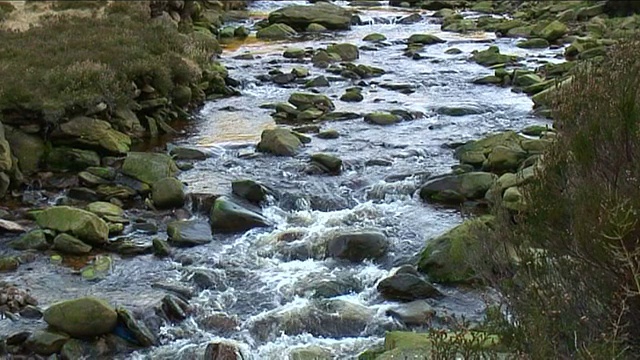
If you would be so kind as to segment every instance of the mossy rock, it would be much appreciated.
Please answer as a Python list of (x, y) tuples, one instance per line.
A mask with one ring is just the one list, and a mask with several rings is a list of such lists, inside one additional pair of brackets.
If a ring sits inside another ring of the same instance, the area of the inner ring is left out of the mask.
[(410, 44), (415, 44), (430, 45), (440, 43), (444, 43), (445, 41), (434, 35), (428, 34), (413, 34), (406, 40)]
[(88, 211), (67, 206), (55, 206), (46, 209), (32, 212), (36, 222), (42, 228), (50, 229), (60, 232), (69, 232), (81, 240), (93, 245), (104, 245), (108, 240), (108, 227), (105, 221), (100, 218), (96, 215)]
[(363, 41), (370, 42), (379, 42), (387, 40), (387, 38), (385, 35), (378, 33), (373, 33), (366, 35), (363, 39)]
[(328, 46), (326, 50), (329, 53), (333, 53), (338, 55), (342, 61), (353, 61), (359, 58), (359, 52), (358, 47), (352, 44), (346, 43), (342, 43), (340, 44), (336, 44)]
[(211, 226), (214, 231), (233, 233), (246, 231), (258, 227), (265, 227), (269, 226), (268, 220), (258, 213), (235, 203), (226, 197), (219, 197), (215, 202), (210, 214), (210, 222)]
[(257, 151), (265, 152), (280, 156), (294, 156), (302, 145), (302, 143), (298, 137), (289, 130), (284, 128), (276, 128), (274, 129), (267, 129), (262, 132), (261, 139), (257, 146)]
[(301, 31), (305, 29), (311, 24), (319, 24), (330, 30), (346, 30), (350, 28), (351, 24), (351, 12), (339, 6), (328, 3), (320, 2), (310, 6), (296, 5), (288, 6), (277, 10), (270, 13), (268, 19), (270, 24), (275, 24), (279, 23), (286, 24)]
[(478, 152), (487, 156), (492, 152), (495, 147), (500, 146), (522, 150), (521, 143), (524, 138), (513, 131), (507, 131), (501, 133), (491, 134), (482, 139), (474, 141), (471, 141), (455, 149), (454, 155), (458, 159), (464, 158), (465, 154), (469, 152), (474, 153)]
[(87, 117), (75, 117), (69, 121), (61, 124), (51, 135), (52, 141), (55, 143), (80, 147), (89, 147), (95, 150), (115, 154), (124, 154), (129, 151), (131, 144), (131, 140), (128, 135), (122, 133), (112, 128), (110, 124), (105, 121)]
[(540, 37), (550, 42), (553, 42), (563, 37), (568, 31), (568, 27), (563, 23), (559, 21), (554, 20), (542, 29), (539, 33)]
[(80, 255), (87, 254), (92, 250), (92, 247), (79, 239), (75, 237), (65, 233), (61, 233), (54, 238), (53, 243), (53, 249), (66, 254)]
[(178, 169), (174, 161), (169, 155), (158, 153), (136, 152), (129, 152), (122, 166), (122, 172), (141, 181), (150, 185), (161, 179), (174, 176), (178, 173)]
[(5, 126), (5, 136), (11, 148), (11, 152), (18, 160), (18, 165), (22, 173), (26, 175), (29, 175), (37, 171), (40, 167), (41, 163), (45, 156), (46, 146), (41, 137), (36, 135), (26, 133), (16, 129)]
[(260, 39), (271, 40), (282, 40), (294, 37), (297, 33), (294, 29), (287, 25), (283, 24), (274, 24), (262, 29), (257, 31), (256, 37)]
[(86, 297), (77, 299), (58, 302), (50, 306), (44, 313), (44, 320), (52, 327), (60, 330), (76, 338), (86, 338), (98, 336), (110, 333), (115, 328), (117, 321), (117, 314), (115, 310), (104, 301), (93, 297)]
[(159, 180), (152, 185), (152, 198), (154, 206), (159, 209), (178, 208), (184, 206), (185, 199), (184, 186), (181, 181), (173, 177), (168, 177)]
[(14, 240), (9, 243), (9, 247), (10, 247), (16, 250), (46, 250), (51, 246), (47, 241), (45, 231), (38, 229), (25, 234), (18, 239)]
[(390, 125), (398, 123), (402, 121), (402, 117), (398, 115), (390, 113), (384, 112), (376, 112), (365, 115), (364, 120), (366, 122), (378, 125)]
[(445, 203), (460, 203), (466, 200), (473, 200), (482, 199), (486, 193), (497, 179), (495, 174), (484, 172), (470, 172), (458, 174), (449, 174), (434, 178), (426, 182), (420, 190), (420, 197), (425, 201)]
[(480, 51), (475, 51), (472, 56), (472, 60), (477, 63), (484, 66), (490, 66), (514, 62), (518, 58), (513, 55), (509, 55), (501, 54), (499, 48), (496, 46), (490, 46), (488, 49)]
[(78, 149), (66, 147), (55, 147), (48, 152), (46, 156), (46, 162), (47, 168), (57, 171), (80, 171), (90, 167), (95, 167), (100, 166), (100, 156), (94, 151)]
[(534, 39), (530, 39), (518, 42), (515, 46), (526, 49), (539, 49), (546, 48), (550, 46), (549, 42), (545, 39), (541, 38), (532, 38)]
[(450, 230), (444, 234), (428, 241), (425, 249), (421, 252), (418, 264), (418, 269), (428, 275), (431, 280), (441, 283), (453, 284), (458, 283), (466, 283), (474, 279), (475, 273), (469, 262), (468, 256), (474, 252), (474, 248), (482, 245), (479, 242), (478, 234), (487, 231), (491, 229), (491, 224), (494, 220), (493, 216), (487, 215), (474, 219), (468, 220)]
[(118, 206), (114, 204), (107, 202), (95, 202), (88, 204), (86, 210), (95, 214), (99, 216), (110, 216), (119, 217), (123, 215), (124, 211)]
[(335, 106), (330, 98), (325, 95), (320, 94), (306, 93), (296, 92), (291, 94), (288, 100), (288, 102), (296, 106), (297, 110), (302, 111), (306, 110), (310, 108), (315, 108), (323, 111), (327, 111), (334, 110)]

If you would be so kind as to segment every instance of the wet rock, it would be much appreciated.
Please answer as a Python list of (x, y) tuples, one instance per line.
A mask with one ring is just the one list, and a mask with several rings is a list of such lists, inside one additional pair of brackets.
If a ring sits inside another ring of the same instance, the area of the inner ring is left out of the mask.
[(224, 282), (224, 273), (220, 271), (207, 270), (203, 269), (195, 269), (191, 275), (191, 279), (199, 288), (204, 289), (214, 289), (222, 291), (226, 290), (226, 286)]
[(387, 40), (386, 36), (382, 34), (378, 33), (373, 33), (368, 35), (367, 35), (361, 40), (368, 42), (379, 42)]
[(52, 305), (44, 312), (44, 320), (51, 326), (77, 338), (91, 337), (98, 336), (109, 333), (115, 328), (117, 321), (117, 314), (115, 310), (104, 301), (93, 297), (85, 297), (72, 300), (62, 301)]
[(152, 241), (153, 250), (153, 254), (158, 257), (165, 257), (170, 255), (171, 254), (171, 250), (169, 244), (165, 241), (161, 239), (155, 238)]
[(293, 74), (298, 78), (303, 78), (309, 75), (309, 70), (305, 68), (301, 67), (296, 67), (292, 69), (291, 72)]
[(19, 331), (21, 332), (13, 333), (6, 337), (6, 344), (10, 346), (19, 345), (23, 344), (31, 335), (33, 333), (29, 331)]
[(450, 174), (434, 178), (426, 182), (422, 187), (420, 191), (420, 196), (423, 200), (446, 203), (459, 203), (463, 202), (467, 199), (471, 200), (478, 199), (482, 199), (486, 193), (497, 179), (495, 174), (484, 172), (470, 172), (459, 174)]
[(130, 152), (125, 159), (121, 169), (123, 173), (143, 182), (150, 185), (157, 181), (168, 177), (172, 177), (176, 175), (178, 171), (174, 161), (169, 155), (158, 153), (134, 152)]
[(398, 269), (388, 277), (382, 280), (377, 287), (378, 292), (387, 300), (406, 301), (438, 297), (443, 296), (434, 286), (427, 281), (412, 267), (402, 267)]
[(450, 48), (445, 51), (445, 54), (454, 55), (463, 53), (461, 52), (463, 51), (457, 48)]
[(59, 171), (80, 171), (90, 167), (100, 166), (100, 156), (94, 151), (77, 149), (66, 147), (54, 147), (47, 153), (46, 164), (48, 169)]
[(168, 318), (174, 320), (181, 321), (187, 318), (188, 315), (191, 311), (191, 309), (187, 302), (182, 300), (175, 296), (169, 294), (162, 298), (162, 309)]
[(176, 160), (204, 160), (207, 158), (207, 154), (200, 150), (193, 148), (184, 147), (180, 146), (175, 146), (170, 149), (169, 154)]
[(306, 29), (309, 25), (313, 23), (321, 25), (331, 30), (345, 30), (350, 28), (351, 22), (351, 13), (339, 6), (328, 3), (317, 3), (311, 6), (295, 5), (286, 7), (275, 11), (269, 14), (269, 23), (274, 24), (280, 23), (288, 25), (295, 29), (302, 31)]
[(29, 350), (37, 354), (46, 356), (57, 353), (61, 350), (64, 344), (70, 339), (68, 335), (58, 332), (50, 330), (37, 330), (26, 340), (25, 345)]
[(328, 30), (327, 27), (324, 26), (320, 24), (314, 23), (312, 23), (307, 26), (306, 31), (312, 33), (318, 33), (325, 32)]
[(540, 37), (550, 42), (556, 41), (562, 37), (567, 33), (568, 29), (566, 25), (559, 21), (555, 20), (550, 23), (539, 32)]
[(436, 311), (432, 307), (426, 300), (417, 300), (399, 305), (387, 310), (386, 315), (398, 319), (408, 326), (422, 326), (431, 325), (436, 315)]
[(74, 237), (71, 235), (63, 233), (56, 236), (53, 241), (53, 249), (61, 252), (67, 254), (73, 254), (77, 255), (86, 254), (92, 250), (91, 246)]
[(271, 153), (280, 156), (294, 156), (302, 144), (299, 138), (293, 134), (290, 130), (283, 128), (276, 128), (274, 129), (267, 129), (262, 132), (261, 139), (257, 146), (258, 151)]
[(80, 271), (81, 275), (84, 280), (91, 281), (101, 280), (107, 277), (112, 270), (113, 266), (113, 258), (108, 255), (97, 255), (95, 259), (92, 262), (92, 263), (84, 267)]
[(87, 211), (91, 212), (99, 216), (107, 216), (120, 217), (123, 215), (124, 211), (118, 206), (108, 202), (94, 202), (87, 205)]
[(17, 270), (20, 264), (20, 262), (18, 258), (13, 256), (0, 256), (0, 272), (7, 272)]
[(319, 132), (317, 135), (318, 138), (323, 139), (336, 139), (340, 137), (340, 133), (336, 130), (332, 129), (329, 129)]
[(342, 61), (339, 55), (335, 53), (330, 53), (325, 50), (317, 50), (312, 57), (312, 63), (317, 67), (326, 68), (332, 63)]
[(360, 281), (353, 275), (340, 273), (342, 274), (323, 276), (312, 276), (305, 278), (296, 285), (295, 293), (300, 296), (309, 296), (313, 298), (331, 298), (352, 293), (357, 293), (362, 291), (363, 287)]
[(493, 84), (499, 85), (503, 83), (503, 79), (499, 77), (491, 75), (487, 76), (485, 76), (472, 79), (472, 83), (480, 85), (484, 85)]
[(26, 305), (20, 312), (21, 317), (28, 319), (38, 319), (42, 318), (43, 314), (43, 311), (39, 308), (35, 306), (31, 305)]
[(201, 322), (203, 328), (210, 331), (223, 332), (230, 332), (235, 331), (239, 328), (240, 324), (239, 319), (235, 316), (231, 316), (225, 313), (221, 312), (215, 312), (205, 317)]
[(245, 358), (242, 353), (238, 345), (234, 344), (230, 342), (211, 342), (206, 347), (204, 356), (203, 360), (244, 360)]
[(546, 48), (550, 46), (549, 42), (547, 40), (540, 38), (532, 38), (534, 39), (529, 39), (518, 42), (515, 46), (526, 49), (537, 49)]
[(143, 221), (136, 221), (136, 222), (132, 224), (133, 229), (136, 231), (142, 232), (148, 234), (156, 234), (158, 231), (158, 227), (155, 223), (151, 222)]
[(189, 220), (185, 221), (174, 221), (168, 224), (167, 227), (168, 240), (172, 245), (180, 247), (185, 247), (201, 245), (211, 242), (212, 238), (211, 228), (207, 223), (196, 220)]
[(236, 180), (232, 182), (232, 193), (250, 202), (255, 204), (259, 204), (264, 201), (265, 201), (267, 196), (270, 192), (266, 187), (252, 180), (246, 179), (248, 180)]
[(456, 148), (454, 156), (464, 163), (470, 164), (477, 167), (483, 165), (487, 158), (496, 147), (502, 147), (512, 149), (517, 152), (523, 151), (521, 144), (524, 138), (512, 131), (508, 131), (501, 133), (493, 134), (489, 135), (482, 139), (476, 141), (472, 141)]
[(326, 256), (336, 258), (345, 259), (354, 262), (360, 262), (366, 259), (371, 259), (376, 260), (386, 255), (389, 246), (389, 242), (385, 235), (376, 231), (362, 230), (364, 231), (354, 231), (337, 235), (328, 241)]
[(63, 144), (81, 147), (89, 147), (98, 150), (116, 154), (124, 154), (128, 152), (131, 145), (131, 139), (126, 135), (112, 128), (110, 123), (105, 121), (86, 117), (76, 117), (65, 123), (60, 124), (57, 129), (52, 132), (51, 136), (54, 143)]
[(486, 66), (491, 66), (499, 64), (509, 63), (514, 62), (517, 58), (516, 56), (510, 55), (501, 54), (499, 48), (496, 46), (490, 46), (488, 49), (480, 51), (474, 51), (472, 54), (472, 60), (481, 65)]
[(311, 155), (311, 160), (314, 164), (318, 166), (325, 172), (331, 174), (338, 174), (341, 172), (342, 164), (342, 160), (335, 156), (329, 154), (323, 153), (318, 153)]
[(471, 104), (460, 104), (462, 105), (447, 106), (443, 106), (436, 109), (436, 111), (438, 114), (450, 116), (461, 116), (481, 114), (487, 112), (487, 109), (481, 107), (477, 105)]
[(23, 226), (13, 221), (8, 220), (4, 219), (0, 219), (0, 231), (18, 233), (25, 232), (26, 230)]
[(334, 359), (333, 353), (330, 349), (319, 346), (315, 346), (307, 346), (305, 347), (292, 349), (289, 354), (289, 360), (330, 360)]
[(82, 184), (89, 187), (94, 187), (99, 185), (108, 184), (109, 184), (109, 181), (104, 179), (100, 177), (85, 171), (78, 173), (78, 177), (81, 183)]
[(364, 98), (362, 94), (362, 91), (358, 89), (348, 89), (340, 98), (341, 101), (348, 102), (360, 102), (364, 100)]
[(287, 58), (298, 59), (304, 58), (305, 54), (305, 50), (301, 48), (286, 48), (283, 54), (283, 57)]
[(272, 81), (277, 84), (282, 85), (288, 84), (291, 83), (296, 80), (296, 75), (292, 73), (287, 73), (283, 74), (276, 74), (271, 77), (271, 81)]
[(124, 326), (132, 335), (138, 345), (144, 347), (149, 347), (155, 345), (156, 341), (154, 336), (151, 332), (143, 322), (137, 320), (129, 310), (120, 307), (116, 309), (116, 311), (118, 318), (118, 322)]
[(46, 209), (32, 212), (36, 222), (40, 227), (61, 232), (69, 232), (79, 239), (91, 245), (102, 245), (108, 241), (108, 227), (106, 222), (93, 213), (83, 210), (67, 206), (55, 206)]
[(319, 76), (310, 80), (305, 83), (305, 87), (309, 88), (310, 87), (329, 87), (330, 83), (325, 76)]
[(378, 125), (389, 125), (398, 123), (402, 121), (402, 117), (391, 113), (381, 112), (368, 113), (370, 114), (365, 115), (364, 119), (366, 122)]
[(434, 35), (428, 34), (412, 34), (407, 40), (408, 44), (413, 44), (430, 45), (440, 43), (444, 43), (445, 41)]
[(219, 197), (215, 202), (210, 214), (210, 223), (213, 230), (223, 232), (242, 232), (257, 227), (265, 227), (269, 226), (268, 220), (258, 213), (243, 207), (235, 203), (226, 197)]
[(273, 24), (267, 27), (261, 29), (256, 32), (256, 37), (260, 39), (271, 40), (282, 40), (294, 37), (297, 33), (294, 29), (287, 25), (278, 23), (279, 24)]
[(325, 299), (311, 302), (308, 306), (302, 308), (270, 311), (250, 325), (250, 332), (260, 340), (266, 341), (274, 339), (277, 334), (295, 335), (306, 333), (316, 336), (331, 338), (353, 337), (360, 336), (374, 315), (373, 311), (361, 305), (338, 299)]
[(512, 81), (513, 85), (519, 87), (526, 87), (541, 83), (543, 82), (543, 79), (539, 76), (535, 74), (531, 73), (524, 73), (517, 71), (514, 72), (514, 77)]
[(399, 24), (407, 25), (417, 23), (423, 20), (423, 18), (420, 14), (416, 13), (412, 14), (404, 17), (397, 21), (398, 25)]
[(165, 209), (183, 207), (185, 200), (184, 185), (177, 179), (173, 177), (168, 177), (152, 183), (152, 198), (154, 206), (159, 209)]
[(326, 49), (328, 53), (333, 53), (338, 55), (342, 61), (353, 61), (359, 58), (359, 52), (358, 47), (352, 44), (346, 43), (339, 44), (329, 45)]
[(288, 102), (294, 105), (299, 111), (303, 111), (311, 108), (315, 108), (324, 111), (331, 111), (335, 109), (335, 105), (333, 103), (326, 95), (309, 93), (305, 93), (295, 92), (289, 97)]
[(30, 175), (37, 171), (40, 167), (41, 163), (45, 156), (46, 148), (45, 144), (41, 137), (31, 134), (26, 133), (17, 129), (5, 126), (5, 136), (11, 149), (11, 153), (18, 159), (18, 165), (22, 173), (26, 175)]
[(517, 170), (519, 164), (527, 158), (527, 152), (521, 149), (499, 145), (494, 147), (487, 157), (487, 160), (483, 164), (483, 168), (487, 170), (499, 172)]
[(469, 256), (475, 253), (473, 249), (478, 247), (481, 240), (477, 236), (490, 228), (494, 218), (488, 215), (479, 218), (468, 220), (442, 235), (428, 241), (425, 249), (421, 252), (418, 264), (418, 269), (426, 274), (434, 281), (442, 283), (462, 283), (470, 281), (474, 276), (474, 272), (468, 261)]

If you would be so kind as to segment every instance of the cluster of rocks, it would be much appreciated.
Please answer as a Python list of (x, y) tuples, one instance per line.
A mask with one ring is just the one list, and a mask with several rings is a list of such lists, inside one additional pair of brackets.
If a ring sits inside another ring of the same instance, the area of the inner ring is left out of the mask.
[(339, 6), (324, 2), (319, 2), (309, 6), (301, 5), (288, 6), (279, 10), (270, 13), (268, 19), (262, 23), (258, 24), (260, 28), (257, 33), (258, 38), (273, 40), (278, 40), (285, 39), (297, 36), (298, 32), (321, 32), (329, 30), (345, 30), (349, 29), (352, 23), (352, 16), (351, 12)]

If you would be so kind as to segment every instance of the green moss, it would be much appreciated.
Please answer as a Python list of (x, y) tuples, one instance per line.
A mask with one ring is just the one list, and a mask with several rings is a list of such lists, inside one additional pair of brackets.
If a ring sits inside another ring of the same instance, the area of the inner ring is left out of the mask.
[(103, 8), (107, 4), (107, 0), (97, 0), (92, 1), (88, 0), (87, 1), (77, 0), (59, 0), (54, 2), (52, 8), (57, 11), (72, 10), (95, 9)]

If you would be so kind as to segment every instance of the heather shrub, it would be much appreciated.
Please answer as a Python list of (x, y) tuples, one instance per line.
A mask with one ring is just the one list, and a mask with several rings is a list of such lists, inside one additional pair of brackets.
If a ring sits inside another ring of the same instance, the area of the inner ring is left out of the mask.
[(483, 253), (477, 255), (493, 268), (476, 264), (479, 272), (503, 294), (512, 347), (535, 359), (568, 358), (601, 359), (632, 358), (640, 349), (640, 204), (640, 60), (636, 55), (640, 41), (630, 40), (613, 48), (610, 56), (602, 63), (585, 63), (576, 68), (572, 83), (561, 90), (553, 105), (553, 112), (559, 134), (553, 146), (545, 153), (534, 181), (523, 187), (528, 209), (517, 215), (495, 208), (498, 219), (494, 233), (487, 234)]

